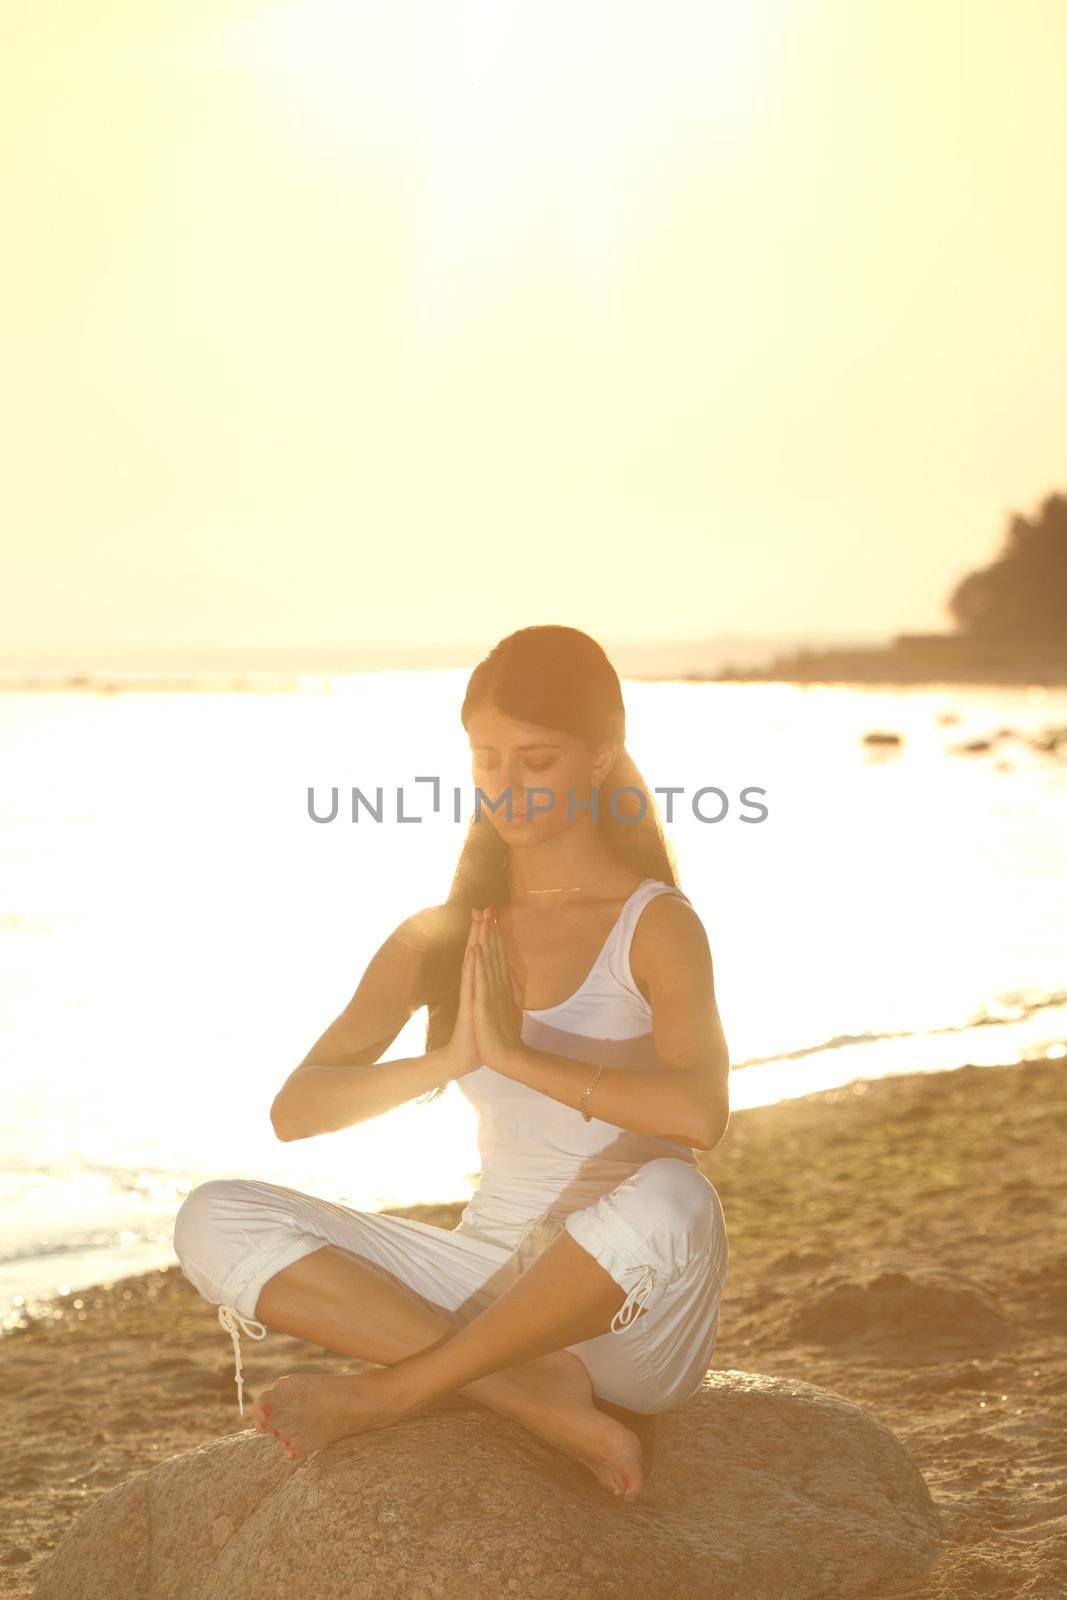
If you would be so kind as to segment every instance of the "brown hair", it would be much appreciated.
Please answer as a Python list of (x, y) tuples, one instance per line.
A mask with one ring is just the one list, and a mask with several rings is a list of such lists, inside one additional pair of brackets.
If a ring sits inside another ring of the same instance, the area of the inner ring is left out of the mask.
[[(605, 742), (618, 744), (616, 760), (601, 784), (596, 826), (613, 856), (636, 871), (679, 887), (674, 854), (664, 836), (656, 801), (625, 747), (626, 718), (619, 677), (601, 646), (585, 632), (565, 626), (539, 625), (519, 630), (502, 639), (472, 671), (460, 713), (465, 729), (474, 711), (489, 703), (508, 716), (580, 738), (592, 749)], [(445, 1045), (453, 1033), (458, 1012), (460, 977), (471, 908), (508, 903), (507, 863), (511, 851), (488, 820), (471, 818), (446, 901), (464, 909), (461, 934), (428, 954), (421, 984), (428, 1008), (426, 1051)], [(613, 809), (611, 796), (620, 789), (636, 791), (621, 797)], [(440, 1085), (419, 1098), (420, 1103), (444, 1092)]]

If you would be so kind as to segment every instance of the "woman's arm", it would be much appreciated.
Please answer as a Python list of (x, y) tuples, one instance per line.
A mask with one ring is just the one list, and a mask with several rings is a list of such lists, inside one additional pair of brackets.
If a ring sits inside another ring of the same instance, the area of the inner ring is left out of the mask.
[(374, 1117), (448, 1081), (456, 1074), (448, 1044), (419, 1056), (377, 1064), (379, 1058), (426, 998), (418, 991), (429, 944), (455, 930), (455, 909), (446, 905), (421, 910), (396, 928), (372, 957), (351, 1000), (282, 1085), (271, 1106), (271, 1122), (279, 1139), (286, 1142), (337, 1130)]
[[(729, 1053), (716, 1003), (712, 960), (706, 933), (698, 914), (687, 902), (664, 894), (649, 902), (638, 920), (631, 949), (631, 970), (649, 991), (656, 1053), (662, 1068), (646, 1072), (605, 1068), (585, 1104), (590, 1115), (632, 1131), (673, 1140), (702, 1149), (711, 1149), (725, 1133), (729, 1116)], [(503, 1064), (488, 1063), (508, 1076), (579, 1110), (596, 1068), (584, 1061), (534, 1048), (521, 1041), (503, 1054)]]

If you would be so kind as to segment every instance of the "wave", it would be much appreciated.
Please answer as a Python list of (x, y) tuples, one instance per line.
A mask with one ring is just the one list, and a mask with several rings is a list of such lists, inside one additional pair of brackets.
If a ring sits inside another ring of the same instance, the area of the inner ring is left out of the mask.
[(866, 1031), (855, 1034), (839, 1034), (815, 1043), (761, 1057), (751, 1057), (731, 1063), (731, 1070), (808, 1057), (843, 1048), (903, 1039), (917, 1039), (968, 1032), (978, 1027), (1009, 1026), (1044, 1011), (1067, 1005), (1067, 989), (1049, 992), (1040, 990), (1041, 999), (1032, 999), (1033, 990), (1008, 995), (988, 1003), (971, 1019), (964, 1022), (920, 1029), (887, 1030), (882, 1032)]

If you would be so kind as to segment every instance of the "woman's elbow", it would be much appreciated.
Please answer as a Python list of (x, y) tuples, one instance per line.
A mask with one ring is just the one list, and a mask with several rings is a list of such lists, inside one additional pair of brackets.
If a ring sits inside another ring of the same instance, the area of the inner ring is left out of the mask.
[(272, 1103), (269, 1115), (272, 1128), (279, 1141), (284, 1142), (289, 1142), (306, 1137), (306, 1133), (295, 1126), (291, 1119), (291, 1110), (288, 1116), (280, 1093)]
[(269, 1114), (272, 1127), (278, 1139), (284, 1143), (313, 1136), (316, 1131), (315, 1118), (318, 1109), (311, 1093), (314, 1086), (311, 1080), (313, 1065), (306, 1061), (293, 1071), (277, 1092), (271, 1105)]
[(728, 1110), (721, 1119), (716, 1121), (709, 1133), (704, 1149), (711, 1150), (721, 1141), (727, 1131), (729, 1120)]
[(705, 1151), (713, 1149), (723, 1138), (728, 1128), (730, 1114), (728, 1105), (718, 1103), (706, 1110), (700, 1124), (700, 1136), (699, 1148)]

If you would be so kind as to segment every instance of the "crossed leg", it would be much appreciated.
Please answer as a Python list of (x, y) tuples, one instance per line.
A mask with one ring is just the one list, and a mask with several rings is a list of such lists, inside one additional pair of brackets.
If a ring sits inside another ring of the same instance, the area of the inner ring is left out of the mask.
[(561, 1347), (604, 1334), (626, 1295), (608, 1272), (564, 1230), (493, 1303), (461, 1328), (384, 1268), (328, 1243), (276, 1273), (259, 1292), (254, 1315), (270, 1327), (344, 1354), (381, 1364), (383, 1370), (333, 1376), (285, 1375), (257, 1396), (251, 1412), (258, 1430), (276, 1438), (290, 1460), (298, 1461), (337, 1439), (431, 1410), (446, 1394), (458, 1392), (518, 1421), (588, 1467), (603, 1487), (623, 1500), (636, 1499), (643, 1485), (640, 1441), (629, 1428), (593, 1405), (591, 1381), (580, 1358)]

